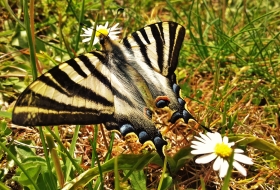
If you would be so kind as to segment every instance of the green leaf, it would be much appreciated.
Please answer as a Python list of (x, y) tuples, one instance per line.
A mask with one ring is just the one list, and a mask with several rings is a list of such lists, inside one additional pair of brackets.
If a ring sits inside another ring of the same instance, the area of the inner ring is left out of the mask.
[[(154, 157), (159, 157), (158, 154), (154, 153), (150, 153), (146, 154), (139, 155), (123, 154), (119, 156), (118, 157), (118, 166), (119, 170), (130, 170), (132, 169), (137, 170), (141, 170), (149, 163), (154, 161)], [(99, 175), (99, 168), (95, 167), (84, 172), (76, 178), (64, 186), (63, 190), (71, 189), (75, 189), (83, 187), (88, 183), (95, 177)], [(101, 165), (101, 169), (103, 174), (114, 170), (114, 166), (115, 158), (114, 158)]]
[(176, 164), (175, 171), (179, 170), (179, 169), (185, 165), (187, 161), (193, 158), (193, 154), (192, 156), (191, 151), (192, 149), (189, 147), (183, 147), (185, 148), (181, 148), (173, 157), (173, 159)]
[[(129, 177), (130, 182), (133, 189), (141, 190), (145, 190), (146, 188), (146, 176), (143, 170), (135, 170), (137, 171), (133, 171), (132, 173)], [(129, 173), (127, 172), (129, 171), (124, 171), (125, 174)]]
[(5, 183), (0, 182), (0, 189), (3, 190), (9, 190), (11, 189), (4, 184)]
[[(30, 175), (31, 179), (32, 179), (36, 182), (41, 171), (41, 166), (38, 164), (34, 164), (30, 167), (26, 168), (27, 173)], [(33, 189), (35, 190), (34, 186), (33, 185), (27, 177), (22, 171), (19, 176), (14, 176), (13, 179), (19, 182), (21, 185), (26, 186), (30, 189), (33, 190)]]
[(28, 42), (27, 39), (27, 35), (26, 31), (17, 31), (13, 37), (11, 43), (11, 45), (23, 48), (29, 48)]
[(279, 159), (280, 159), (280, 148), (277, 146), (262, 139), (255, 137), (251, 135), (230, 135), (228, 136), (230, 141), (237, 142), (236, 145), (239, 146), (244, 146), (248, 145), (253, 147), (257, 149), (268, 153), (274, 156)]
[(36, 156), (36, 155), (32, 150), (32, 149), (26, 146), (15, 146), (15, 149), (19, 158), (22, 160), (27, 159), (25, 158)]
[[(7, 136), (11, 135), (12, 131), (11, 129), (7, 127), (7, 123), (4, 121), (0, 121), (0, 143), (3, 143), (1, 144), (6, 145), (7, 143), (7, 138), (6, 138)], [(5, 154), (1, 147), (0, 148), (0, 158), (1, 160), (4, 155)]]
[(12, 131), (11, 129), (7, 127), (7, 123), (3, 121), (0, 121), (0, 137), (5, 137), (9, 135), (11, 135)]
[(37, 180), (37, 184), (40, 189), (40, 190), (44, 190), (57, 189), (57, 183), (53, 184), (55, 185), (54, 187), (50, 185), (52, 184), (48, 183), (50, 182), (51, 178), (55, 179), (55, 175), (53, 173), (45, 172), (41, 171), (41, 173), (38, 178)]
[(35, 164), (39, 164), (41, 167), (41, 171), (42, 173), (47, 172), (48, 172), (47, 168), (46, 161), (44, 158), (37, 156), (31, 156), (27, 157), (27, 158), (23, 160), (23, 164), (25, 167), (29, 167)]
[(2, 117), (10, 119), (12, 118), (12, 113), (4, 111), (0, 111), (0, 117)]
[(165, 190), (169, 188), (173, 181), (172, 177), (165, 174), (165, 176), (162, 183), (161, 190)]

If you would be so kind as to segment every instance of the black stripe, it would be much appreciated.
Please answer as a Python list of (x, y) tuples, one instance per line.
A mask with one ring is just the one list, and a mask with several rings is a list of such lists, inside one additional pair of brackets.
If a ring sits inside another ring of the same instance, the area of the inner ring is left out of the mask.
[[(46, 74), (40, 76), (37, 80), (38, 81), (42, 82), (48, 85), (49, 86), (50, 86), (61, 93), (66, 95), (69, 96), (70, 96), (67, 91), (64, 91), (66, 90), (62, 88), (58, 85), (50, 78), (45, 75), (47, 74), (53, 70), (54, 69), (58, 69), (58, 67), (56, 67), (54, 68), (47, 73), (44, 73)], [(25, 90), (29, 90), (31, 89), (27, 89)]]
[(36, 113), (33, 118), (30, 118), (30, 113), (28, 112), (22, 112), (16, 114), (12, 121), (14, 124), (18, 124), (24, 126), (42, 126), (57, 125), (61, 125), (65, 124), (74, 125), (76, 124), (83, 125), (95, 124), (102, 123), (113, 120), (113, 115), (111, 114), (104, 114), (104, 113), (100, 115), (100, 113), (86, 112), (79, 114), (74, 114), (70, 113), (68, 114), (62, 113), (64, 114), (42, 113)]
[[(171, 75), (175, 70), (177, 66), (178, 62), (179, 54), (185, 34), (185, 30), (184, 27), (180, 26), (176, 23), (172, 23), (174, 22), (170, 23), (169, 22), (170, 42), (169, 58), (168, 62), (170, 66), (169, 69), (168, 74)], [(178, 27), (179, 27), (179, 31), (176, 35), (176, 31)]]
[[(47, 97), (44, 97), (37, 94), (36, 96), (40, 97), (40, 102), (38, 102), (37, 101), (36, 106), (47, 109), (52, 109), (50, 106), (44, 107), (45, 106), (44, 102), (48, 103), (52, 106), (54, 110), (59, 111), (68, 111), (72, 112), (76, 111), (81, 112), (87, 112), (98, 113), (99, 111), (100, 110), (91, 109), (93, 108), (79, 107), (75, 106), (66, 104), (62, 102), (58, 102), (54, 100)], [(111, 106), (113, 106), (113, 103), (111, 103)]]
[(87, 74), (84, 72), (83, 71), (80, 66), (74, 59), (71, 59), (65, 62), (69, 64), (68, 65), (72, 67), (77, 73), (85, 78), (87, 77)]
[[(93, 76), (94, 76), (109, 89), (111, 89), (111, 84), (107, 77), (103, 75), (100, 71), (97, 70), (95, 66), (94, 66), (86, 55), (80, 55), (78, 58), (82, 61), (89, 70)], [(94, 52), (91, 52), (91, 54), (92, 54), (96, 57), (106, 66), (106, 60), (103, 56), (98, 53)], [(94, 85), (96, 84), (91, 84)]]
[[(151, 68), (152, 68), (152, 65), (150, 60), (148, 56), (146, 46), (139, 37), (137, 33), (135, 31), (132, 35), (132, 36), (140, 48), (140, 50), (144, 58), (146, 64)], [(142, 30), (144, 30), (145, 33), (145, 29), (143, 27), (140, 31), (142, 34)]]
[[(123, 89), (117, 89), (111, 86), (111, 84), (107, 77), (106, 77), (95, 68), (94, 65), (90, 64), (85, 64), (92, 73), (97, 78), (106, 86), (111, 89), (112, 89), (112, 93), (120, 99), (129, 104), (129, 105), (133, 105), (133, 103), (129, 98), (125, 96), (120, 92)], [(103, 63), (105, 63), (106, 59), (105, 60), (104, 56), (97, 52), (89, 52), (92, 54), (97, 57)], [(91, 61), (87, 61), (88, 59), (89, 58), (84, 55), (79, 56), (79, 57), (84, 63), (88, 63)], [(123, 70), (125, 66), (125, 64), (116, 64), (120, 70)], [(125, 55), (120, 54), (116, 55), (120, 58), (125, 58)], [(114, 51), (120, 52), (122, 51), (118, 50), (118, 47), (114, 47)], [(127, 40), (127, 45), (130, 46), (129, 42)], [(125, 59), (120, 61), (124, 61), (125, 63)], [(125, 71), (122, 72), (125, 73)]]
[(168, 62), (170, 63), (170, 59), (171, 61), (173, 57), (172, 53), (173, 54), (174, 47), (175, 49), (177, 45), (176, 43), (178, 42), (175, 42), (175, 38), (177, 37), (176, 34), (176, 30), (178, 26), (179, 25), (174, 26), (175, 23), (169, 23), (169, 32), (170, 36), (169, 37), (170, 43), (169, 58)]
[[(113, 50), (115, 55), (114, 60), (112, 60), (115, 68), (117, 70), (112, 70), (114, 75), (115, 75), (122, 78), (121, 81), (126, 84), (128, 84), (129, 85), (125, 88), (130, 88), (131, 90), (129, 91), (133, 91), (132, 90), (133, 87), (129, 86), (134, 79), (135, 81), (135, 77), (131, 72), (131, 66), (134, 70), (135, 69), (133, 65), (133, 64), (137, 63), (137, 60), (135, 60), (135, 62), (131, 63), (131, 61), (127, 60), (127, 57), (124, 53), (119, 47), (120, 46), (114, 46)], [(130, 100), (136, 98), (132, 96), (128, 97), (123, 95), (122, 92), (123, 89), (117, 89), (113, 86), (112, 85), (112, 90), (114, 95), (116, 96), (120, 99), (127, 103), (131, 106), (134, 104), (133, 101)], [(137, 88), (134, 89), (137, 90)]]
[(163, 66), (164, 62), (163, 58), (164, 54), (163, 56), (164, 51), (163, 53), (163, 48), (164, 42), (162, 41), (163, 39), (162, 40), (162, 35), (159, 31), (157, 27), (158, 23), (156, 26), (156, 24), (154, 25), (150, 25), (153, 36), (155, 38), (156, 44), (156, 50), (158, 58), (158, 66), (160, 70), (161, 74), (163, 70)]
[(145, 43), (151, 44), (150, 40), (149, 39), (145, 30), (140, 30), (140, 32), (145, 40), (147, 42)]
[(95, 55), (93, 56), (97, 57), (104, 65), (107, 61), (106, 60), (106, 54), (105, 56), (104, 52), (98, 51), (93, 51), (91, 52), (88, 53)]
[[(130, 97), (124, 96), (119, 90), (123, 90), (121, 89), (117, 90), (119, 89), (117, 89), (113, 87), (112, 88), (113, 94), (119, 98), (120, 99), (127, 103), (131, 106), (134, 104), (130, 99)], [(134, 99), (133, 95), (132, 98)]]
[[(64, 72), (57, 67), (56, 67), (50, 71), (49, 74), (53, 75), (52, 76), (65, 90), (61, 91), (60, 92), (68, 96), (69, 97), (77, 96), (85, 99), (100, 103), (107, 106), (107, 105), (110, 106), (111, 104), (112, 103), (105, 98), (97, 94), (93, 91), (87, 88), (76, 83)], [(48, 85), (49, 85), (57, 89), (58, 86), (53, 82), (47, 83), (48, 82), (52, 80), (45, 81), (42, 80), (44, 82)], [(41, 80), (41, 78), (40, 76), (39, 80)], [(97, 78), (97, 79), (101, 80), (98, 78)], [(66, 93), (65, 91), (66, 91), (68, 92)]]
[(131, 51), (131, 46), (127, 38), (124, 38), (122, 41), (123, 45), (128, 49)]
[(131, 45), (128, 39), (129, 38), (124, 38), (122, 42), (125, 47), (126, 47), (128, 52), (134, 57), (134, 53), (132, 49)]
[[(50, 110), (60, 111), (79, 112), (91, 112), (95, 114), (101, 113), (100, 112), (100, 110), (84, 107), (79, 107), (67, 104), (66, 104), (63, 102), (58, 102), (58, 101), (34, 92), (29, 89), (28, 89), (23, 93), (27, 93), (28, 94), (24, 96), (20, 96), (17, 103), (20, 107), (28, 106), (29, 107), (36, 107), (45, 109)], [(109, 106), (113, 107), (113, 103), (112, 102), (107, 106)], [(66, 100), (62, 100), (60, 101), (64, 101)]]

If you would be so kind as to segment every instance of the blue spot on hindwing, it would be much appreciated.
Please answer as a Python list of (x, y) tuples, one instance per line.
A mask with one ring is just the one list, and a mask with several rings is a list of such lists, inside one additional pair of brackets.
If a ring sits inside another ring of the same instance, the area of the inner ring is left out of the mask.
[(146, 131), (141, 131), (138, 135), (139, 140), (141, 144), (143, 144), (148, 141), (151, 140), (150, 137)]
[(178, 96), (179, 96), (180, 88), (180, 86), (175, 83), (174, 83), (172, 87), (174, 93)]
[(186, 123), (188, 123), (189, 119), (193, 119), (193, 117), (187, 110), (183, 110), (183, 118)]
[(180, 97), (177, 99), (179, 104), (180, 104), (180, 106), (184, 107), (185, 105), (185, 101), (181, 98)]
[(183, 117), (183, 115), (179, 112), (178, 111), (174, 113), (173, 114), (170, 120), (171, 123), (175, 123), (178, 119)]
[(162, 99), (156, 102), (156, 107), (159, 108), (163, 108), (169, 105), (170, 102), (168, 100), (164, 100)]
[(120, 127), (120, 131), (123, 136), (127, 136), (126, 135), (133, 132), (134, 134), (135, 132), (135, 131), (132, 125), (130, 124), (125, 124)]

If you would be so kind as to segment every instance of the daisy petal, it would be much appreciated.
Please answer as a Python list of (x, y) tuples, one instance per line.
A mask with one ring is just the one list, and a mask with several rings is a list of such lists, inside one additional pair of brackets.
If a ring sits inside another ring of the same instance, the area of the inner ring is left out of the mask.
[(221, 157), (217, 157), (217, 158), (214, 163), (213, 166), (213, 170), (217, 171), (220, 170), (221, 164), (222, 166), (222, 161), (223, 161)]
[[(102, 33), (102, 35), (106, 35), (112, 40), (117, 40), (119, 39), (118, 34), (121, 33), (121, 28), (118, 28), (119, 23), (116, 23), (113, 27), (109, 28), (109, 23), (108, 21), (103, 25), (97, 25), (95, 31), (95, 36), (93, 44), (94, 45), (99, 42), (99, 38)], [(84, 33), (80, 35), (83, 37), (89, 37), (82, 40), (84, 42), (89, 42), (94, 32), (93, 31), (93, 27), (89, 28), (85, 28), (87, 29), (82, 28), (84, 32)]]
[(238, 172), (242, 174), (243, 176), (247, 176), (247, 172), (245, 168), (239, 163), (235, 161), (233, 163), (233, 167), (238, 170)]
[(211, 143), (217, 144), (218, 143), (222, 143), (222, 138), (220, 134), (216, 132), (214, 133), (212, 133), (208, 132), (207, 135), (209, 138)]
[(109, 24), (107, 20), (104, 26), (105, 28), (109, 28), (108, 27)]
[(213, 153), (214, 151), (211, 149), (199, 149), (197, 150), (192, 150), (191, 153), (192, 154), (196, 155), (203, 154)]
[(201, 146), (205, 146), (206, 144), (202, 142), (198, 141), (192, 141), (193, 146), (194, 145)]
[(228, 144), (229, 139), (227, 138), (229, 137), (225, 136), (223, 138), (223, 142), (226, 144)]
[(214, 152), (214, 146), (210, 145), (212, 144), (208, 145), (203, 144), (201, 145), (191, 145), (191, 148), (196, 149), (202, 150), (207, 152), (212, 151), (210, 152)]
[[(210, 142), (212, 140), (208, 137), (209, 136), (201, 133), (200, 135), (204, 141), (205, 142)], [(208, 134), (208, 133), (207, 132), (207, 134)]]
[(191, 145), (190, 147), (194, 149), (205, 149), (206, 146), (204, 145)]
[(241, 149), (234, 149), (234, 153), (243, 153), (245, 152)]
[(89, 42), (90, 40), (90, 38), (86, 38), (81, 41), (83, 42), (86, 43), (84, 42)]
[(226, 144), (230, 147), (231, 147), (235, 145), (235, 143), (234, 142), (230, 142)]
[(244, 151), (241, 149), (235, 149), (231, 147), (234, 146), (235, 142), (229, 142), (229, 138), (226, 136), (222, 137), (222, 136), (219, 132), (212, 133), (208, 132), (205, 134), (200, 133), (199, 136), (194, 137), (195, 140), (191, 142), (191, 146), (194, 150), (190, 151), (194, 155), (202, 155), (194, 161), (198, 164), (205, 164), (215, 160), (213, 164), (213, 170), (218, 171), (221, 178), (227, 174), (229, 166), (228, 160), (233, 150), (234, 152), (234, 160), (233, 165), (242, 175), (246, 176), (247, 173), (246, 170), (240, 163), (249, 164), (249, 165), (253, 164), (252, 158), (243, 155)]
[(222, 141), (222, 137), (220, 133), (215, 132), (213, 135), (210, 136), (212, 137), (211, 140), (213, 140), (215, 142), (220, 143), (224, 142)]
[(209, 154), (203, 155), (197, 158), (195, 161), (197, 164), (205, 164), (210, 162), (216, 158), (217, 156), (213, 153), (211, 154)]
[(225, 177), (226, 173), (227, 174), (229, 166), (228, 162), (225, 160), (224, 161), (223, 159), (222, 164), (220, 168), (219, 175), (221, 178)]
[(116, 30), (118, 25), (120, 24), (118, 23), (115, 24), (115, 25), (111, 27), (112, 30)]
[(207, 142), (202, 138), (197, 136), (193, 137), (203, 143)]
[(234, 160), (238, 161), (245, 164), (252, 165), (253, 163), (251, 158), (247, 156), (242, 154), (237, 153), (235, 154), (234, 155)]

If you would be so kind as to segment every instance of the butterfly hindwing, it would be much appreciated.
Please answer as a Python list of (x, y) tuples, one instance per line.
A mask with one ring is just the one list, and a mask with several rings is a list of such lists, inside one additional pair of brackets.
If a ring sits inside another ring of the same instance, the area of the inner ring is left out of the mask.
[[(173, 22), (161, 22), (155, 24), (149, 25), (133, 33), (127, 38), (123, 39), (122, 44), (129, 49), (137, 61), (137, 63), (130, 62), (133, 67), (140, 71), (140, 72), (147, 84), (152, 94), (153, 100), (157, 100), (158, 99), (170, 108), (173, 112), (172, 116), (170, 120), (173, 123), (180, 118), (183, 118), (186, 123), (190, 119), (194, 119), (193, 117), (187, 109), (185, 102), (180, 95), (180, 87), (177, 85), (176, 76), (174, 72), (177, 66), (179, 54), (185, 34), (185, 30), (183, 26)], [(167, 103), (165, 99), (158, 98), (162, 96), (168, 97), (169, 101)]]
[(178, 58), (182, 43), (184, 39), (185, 33), (184, 27), (174, 22), (162, 22), (150, 25), (149, 25), (133, 33), (127, 38), (123, 39), (122, 43), (128, 48), (130, 49), (137, 61), (145, 62), (145, 65), (160, 73), (164, 76), (169, 76), (174, 73), (178, 63)]

